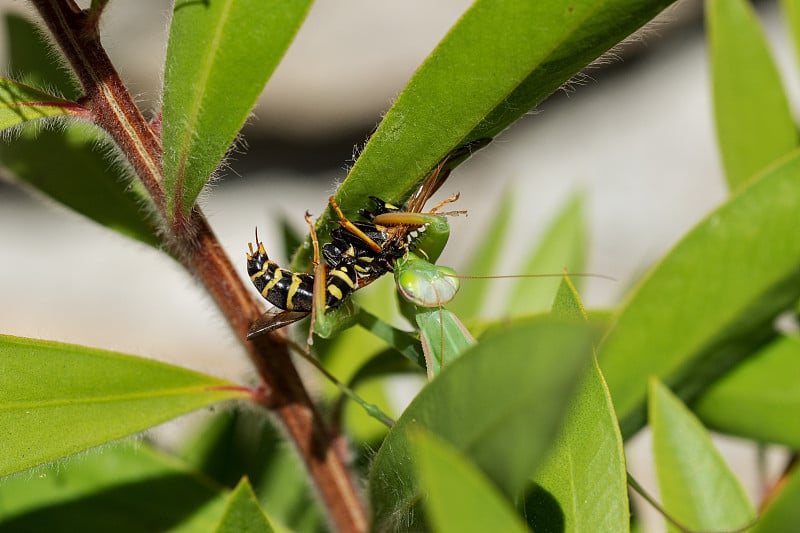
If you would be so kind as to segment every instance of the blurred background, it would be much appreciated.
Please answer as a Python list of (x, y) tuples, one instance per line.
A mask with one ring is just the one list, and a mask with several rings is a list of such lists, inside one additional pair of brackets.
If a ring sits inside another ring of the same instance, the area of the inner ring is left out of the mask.
[[(586, 279), (582, 293), (588, 308), (608, 308), (618, 303), (639, 276), (726, 196), (713, 128), (701, 3), (682, 1), (610, 57), (587, 70), (581, 81), (554, 95), (455, 172), (442, 193), (462, 193), (457, 208), (469, 211), (469, 217), (453, 219), (451, 241), (441, 262), (458, 268), (506, 191), (514, 195), (513, 227), (520, 240), (533, 241), (575, 193), (583, 196), (590, 246), (587, 270), (618, 280)], [(285, 265), (278, 222), (285, 219), (304, 234), (303, 212), (320, 213), (361, 146), (419, 64), (469, 5), (467, 0), (382, 2), (363, 0), (318, 0), (263, 94), (227, 170), (202, 197), (203, 207), (229, 255), (244, 268), (244, 255), (255, 226), (277, 261)], [(199, 286), (167, 256), (101, 227), (17, 184), (6, 173), (0, 181), (0, 332), (70, 342), (153, 357), (236, 380), (249, 376), (247, 359)], [(130, 88), (150, 115), (157, 110), (169, 12), (163, 0), (111, 2), (103, 27), (104, 42)], [(774, 2), (757, 4), (793, 103), (798, 101), (797, 64)], [(754, 496), (758, 497), (753, 450), (738, 447), (731, 438), (720, 443)], [(645, 434), (629, 450), (632, 471), (655, 493)], [(520, 273), (520, 246), (507, 246), (502, 274)], [(34, 13), (21, 1), (0, 0), (1, 13)]]

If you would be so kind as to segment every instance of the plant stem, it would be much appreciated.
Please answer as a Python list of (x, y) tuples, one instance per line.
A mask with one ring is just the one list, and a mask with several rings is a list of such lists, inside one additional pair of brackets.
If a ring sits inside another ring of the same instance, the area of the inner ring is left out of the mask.
[(346, 465), (344, 448), (323, 423), (291, 361), (285, 337), (279, 333), (263, 336), (252, 342), (245, 340), (249, 325), (263, 310), (243, 284), (200, 209), (195, 207), (185, 224), (167, 224), (164, 192), (162, 186), (162, 149), (158, 133), (151, 128), (135, 104), (101, 45), (97, 30), (97, 21), (92, 19), (71, 0), (32, 0), (77, 75), (86, 94), (81, 103), (92, 112), (95, 123), (108, 133), (124, 154), (152, 197), (164, 228), (162, 237), (185, 267), (199, 278), (209, 292), (243, 345), (267, 389), (268, 405), (279, 418), (303, 459), (337, 531), (364, 531), (367, 527), (366, 514)]

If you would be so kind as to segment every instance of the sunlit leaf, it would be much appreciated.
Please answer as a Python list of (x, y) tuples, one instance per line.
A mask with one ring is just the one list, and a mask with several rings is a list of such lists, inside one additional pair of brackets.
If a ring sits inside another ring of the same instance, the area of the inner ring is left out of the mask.
[(310, 0), (222, 0), (210, 2), (179, 0), (175, 3), (170, 32), (164, 78), (163, 123), (164, 168), (168, 210), (171, 216), (188, 213), (200, 192), (230, 148), (264, 86), (286, 50), (303, 20), (310, 5)]
[(81, 346), (9, 336), (0, 336), (0, 433), (5, 436), (0, 442), (0, 475), (6, 475), (47, 463), (143, 430), (180, 415), (223, 400), (250, 396), (248, 390), (229, 382), (151, 360)]
[(641, 283), (620, 311), (600, 348), (598, 360), (609, 385), (624, 435), (629, 436), (643, 424), (645, 388), (648, 377), (654, 375), (669, 384), (682, 399), (691, 401), (712, 382), (760, 347), (775, 334), (772, 322), (777, 314), (793, 305), (800, 296), (800, 234), (797, 230), (797, 214), (800, 210), (800, 155), (794, 151), (747, 188), (742, 190), (690, 231)]
[(371, 501), (377, 528), (390, 528), (402, 522), (419, 526), (418, 491), (408, 439), (409, 433), (421, 427), (450, 443), (467, 456), (507, 495), (517, 495), (542, 459), (556, 434), (557, 427), (569, 398), (581, 379), (591, 360), (591, 345), (589, 331), (583, 324), (543, 319), (516, 322), (493, 335), (488, 335), (449, 366), (422, 390), (393, 427), (375, 458), (370, 476)]
[(752, 7), (747, 0), (707, 0), (706, 5), (715, 117), (721, 155), (729, 187), (734, 190), (777, 159), (798, 146), (798, 134), (778, 72)]
[[(745, 492), (716, 449), (710, 437), (700, 423), (682, 403), (661, 383), (654, 379), (650, 383), (648, 402), (649, 422), (653, 432), (653, 447), (662, 503), (671, 516), (684, 526), (694, 531), (722, 531), (738, 529), (748, 524), (756, 517)], [(669, 531), (681, 531), (672, 525)]]

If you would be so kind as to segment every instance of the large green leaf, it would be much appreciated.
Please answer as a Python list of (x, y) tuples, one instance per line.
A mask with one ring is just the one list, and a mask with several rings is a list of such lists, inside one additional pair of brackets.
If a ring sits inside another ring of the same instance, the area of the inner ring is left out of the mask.
[(21, 83), (5, 78), (0, 78), (0, 130), (10, 128), (30, 121), (61, 116), (79, 115), (86, 112), (77, 103), (62, 99)]
[(183, 414), (223, 400), (249, 396), (248, 390), (235, 384), (155, 361), (81, 346), (0, 335), (0, 435), (0, 475), (6, 475), (47, 463), (143, 430)]
[[(525, 515), (534, 531), (606, 532), (613, 533), (627, 531), (630, 522), (625, 461), (622, 440), (610, 395), (597, 363), (593, 361), (592, 368), (576, 395), (570, 399), (565, 423), (546, 461), (533, 477), (535, 485), (525, 498)], [(568, 278), (564, 278), (558, 291), (553, 313), (566, 318), (586, 321), (586, 315), (580, 300)]]
[(370, 476), (371, 500), (376, 527), (386, 529), (405, 522), (419, 527), (419, 494), (408, 441), (409, 433), (421, 427), (450, 443), (467, 456), (506, 494), (516, 496), (541, 460), (553, 439), (567, 402), (591, 361), (591, 343), (588, 328), (581, 324), (548, 319), (515, 322), (469, 349), (422, 390), (393, 427), (376, 456)]
[(274, 531), (269, 521), (261, 508), (248, 480), (245, 476), (230, 495), (228, 506), (218, 526), (215, 530), (216, 533), (270, 533)]
[[(453, 149), (475, 140), (494, 137), (557, 89), (587, 65), (660, 12), (672, 0), (579, 0), (567, 3), (557, 0), (531, 2), (527, 0), (477, 0), (427, 58), (398, 97), (369, 141), (337, 194), (337, 199), (345, 214), (353, 215), (366, 203), (368, 195), (380, 195), (386, 200), (398, 202), (407, 197), (423, 176)], [(331, 221), (329, 209), (318, 226), (325, 227)]]
[(85, 533), (150, 533), (154, 531), (168, 531), (172, 533), (206, 533), (214, 528), (224, 511), (226, 495), (222, 488), (209, 482), (171, 457), (145, 444), (133, 445), (113, 445), (68, 461), (36, 469), (36, 476), (20, 475), (4, 479), (0, 486), (0, 530), (11, 532), (55, 532), (78, 531)]
[(524, 533), (528, 530), (516, 514), (510, 501), (504, 498), (488, 479), (455, 448), (443, 441), (421, 430), (413, 435), (412, 443), (421, 482), (425, 492), (425, 505), (433, 531), (445, 533), (462, 533), (470, 531), (495, 531)]
[(198, 2), (194, 0), (178, 0), (175, 4), (168, 46), (164, 80), (163, 124), (164, 168), (168, 210), (171, 216), (188, 213), (200, 192), (227, 152), (252, 109), (267, 80), (276, 67), (306, 15), (311, 0), (218, 0), (211, 2)]
[(781, 337), (770, 344), (754, 356), (712, 385), (693, 407), (703, 422), (711, 428), (761, 441), (782, 443), (800, 450), (800, 427), (797, 416), (800, 411), (800, 337)]
[(747, 0), (707, 0), (708, 39), (711, 59), (714, 108), (720, 150), (729, 187), (734, 190), (759, 171), (798, 145), (798, 135), (778, 71), (774, 63), (752, 8)]
[(800, 234), (797, 230), (797, 214), (800, 210), (800, 153), (794, 152), (759, 179), (712, 213), (683, 239), (641, 283), (621, 310), (600, 348), (598, 359), (611, 391), (624, 435), (629, 436), (643, 424), (646, 381), (649, 376), (655, 375), (666, 381), (685, 400), (692, 400), (713, 381), (773, 336), (772, 320), (781, 310), (791, 307), (800, 295)]
[[(42, 129), (37, 123), (25, 127), (10, 140), (0, 143), (0, 163), (17, 178), (27, 183), (58, 202), (107, 227), (153, 246), (158, 246), (160, 242), (151, 212), (153, 207), (141, 184), (133, 178), (133, 173), (113, 155), (116, 149), (101, 132), (92, 126), (73, 124), (55, 131)], [(66, 71), (55, 64), (42, 35), (29, 20), (9, 14), (6, 18), (11, 68), (29, 83), (38, 87), (54, 87), (71, 95), (75, 95)]]
[[(669, 514), (684, 526), (694, 531), (723, 531), (739, 529), (755, 519), (755, 513), (743, 489), (716, 449), (710, 437), (700, 423), (678, 399), (662, 383), (652, 379), (648, 399), (649, 422), (653, 432), (653, 446), (660, 491), (663, 506)], [(673, 527), (670, 531), (680, 531)]]

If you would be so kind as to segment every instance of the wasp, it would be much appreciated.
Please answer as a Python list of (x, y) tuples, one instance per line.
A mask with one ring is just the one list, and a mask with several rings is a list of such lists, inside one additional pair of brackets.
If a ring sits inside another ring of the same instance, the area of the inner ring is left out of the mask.
[(428, 214), (420, 213), (424, 204), (439, 188), (454, 167), (474, 151), (488, 144), (488, 140), (481, 139), (452, 151), (428, 175), (402, 208), (372, 196), (373, 208), (358, 211), (368, 222), (352, 222), (343, 214), (334, 197), (329, 198), (330, 206), (337, 215), (339, 226), (331, 232), (331, 241), (321, 246), (324, 263), (320, 261), (319, 246), (310, 216), (306, 212), (314, 253), (315, 273), (296, 273), (281, 267), (269, 259), (265, 248), (256, 235), (255, 250), (251, 242), (247, 256), (247, 269), (251, 280), (261, 295), (276, 307), (257, 319), (252, 325), (248, 334), (249, 339), (285, 326), (316, 312), (324, 313), (338, 307), (355, 291), (394, 269), (396, 262), (414, 248), (420, 235), (414, 231), (428, 225), (439, 223), (443, 216), (460, 212), (433, 214), (443, 205), (457, 199), (457, 195), (439, 204)]

